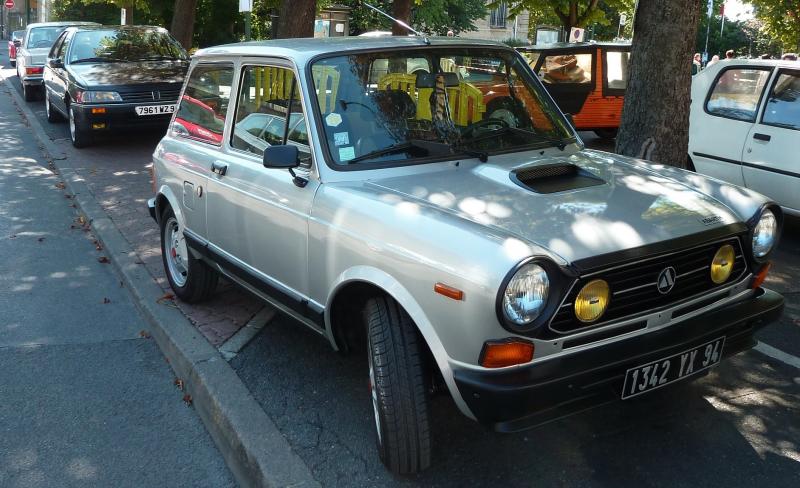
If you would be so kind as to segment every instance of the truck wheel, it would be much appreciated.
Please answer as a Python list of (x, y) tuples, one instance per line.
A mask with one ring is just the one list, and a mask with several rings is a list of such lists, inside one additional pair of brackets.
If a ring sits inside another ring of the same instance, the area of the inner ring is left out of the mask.
[(176, 296), (188, 303), (200, 302), (210, 297), (216, 289), (218, 281), (218, 274), (205, 263), (193, 256), (186, 245), (183, 233), (172, 209), (167, 207), (160, 221), (162, 259), (168, 280)]
[(367, 302), (365, 312), (368, 337), (369, 383), (377, 436), (377, 447), (381, 460), (392, 473), (400, 475), (417, 473), (429, 467), (431, 460), (431, 438), (429, 426), (429, 400), (426, 385), (427, 376), (425, 372), (422, 338), (418, 334), (415, 324), (399, 304), (389, 297), (375, 297)]
[(79, 125), (76, 119), (74, 108), (71, 106), (68, 107), (69, 117), (69, 125), (71, 142), (75, 148), (82, 148), (88, 146), (90, 142), (88, 132)]

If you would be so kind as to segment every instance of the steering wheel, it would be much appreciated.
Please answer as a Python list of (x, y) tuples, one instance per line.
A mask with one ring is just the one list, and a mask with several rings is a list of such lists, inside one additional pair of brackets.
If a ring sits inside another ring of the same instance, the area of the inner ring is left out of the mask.
[(467, 126), (461, 134), (462, 137), (466, 136), (471, 134), (477, 130), (485, 127), (489, 127), (496, 126), (491, 130), (497, 130), (506, 128), (511, 126), (508, 122), (502, 119), (498, 118), (490, 118), (492, 117), (477, 121)]

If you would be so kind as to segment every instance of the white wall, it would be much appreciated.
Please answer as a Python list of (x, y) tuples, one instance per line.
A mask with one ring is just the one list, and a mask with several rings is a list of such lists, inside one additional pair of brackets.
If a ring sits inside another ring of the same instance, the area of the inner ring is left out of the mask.
[(526, 41), (528, 33), (529, 14), (528, 11), (523, 11), (520, 15), (516, 17), (516, 37), (514, 33), (515, 18), (512, 17), (506, 20), (506, 28), (492, 28), (489, 24), (489, 15), (474, 22), (477, 29), (478, 30), (460, 33), (460, 37), (487, 39), (501, 41), (514, 37), (521, 40)]

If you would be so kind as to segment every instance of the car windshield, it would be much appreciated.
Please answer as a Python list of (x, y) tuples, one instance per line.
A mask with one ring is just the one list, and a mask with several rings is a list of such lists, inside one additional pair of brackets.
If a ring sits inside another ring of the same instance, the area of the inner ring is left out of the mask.
[(26, 46), (29, 49), (51, 48), (54, 43), (61, 32), (66, 29), (66, 26), (61, 26), (59, 27), (39, 27), (31, 29), (28, 35)]
[(81, 31), (75, 34), (69, 56), (69, 63), (115, 61), (149, 61), (182, 60), (187, 58), (185, 51), (167, 32), (160, 29), (148, 29), (98, 30)]
[(382, 51), (324, 58), (315, 61), (311, 67), (320, 118), (332, 162), (337, 165), (394, 165), (423, 162), (461, 155), (473, 155), (485, 160), (487, 155), (551, 146), (562, 147), (574, 137), (566, 121), (532, 74), (524, 59), (513, 51), (497, 48), (464, 48), (449, 48)]

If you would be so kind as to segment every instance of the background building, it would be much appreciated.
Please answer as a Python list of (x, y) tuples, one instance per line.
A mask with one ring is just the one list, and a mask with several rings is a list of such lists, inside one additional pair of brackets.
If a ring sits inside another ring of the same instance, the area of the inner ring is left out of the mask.
[(502, 41), (513, 39), (526, 43), (528, 42), (529, 14), (527, 10), (520, 13), (520, 15), (508, 18), (508, 6), (506, 2), (502, 2), (498, 7), (490, 10), (486, 18), (475, 21), (476, 31), (464, 32), (463, 37), (487, 39)]

